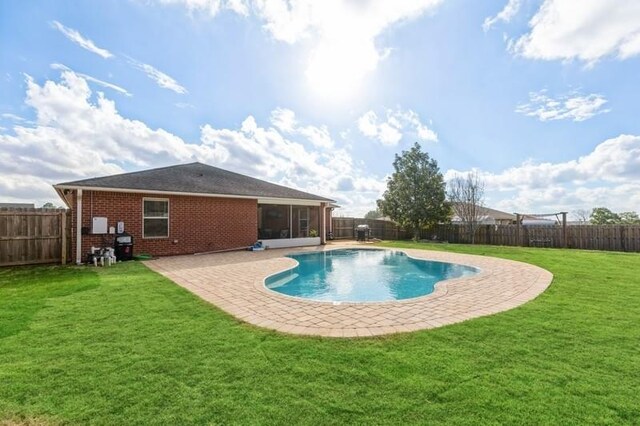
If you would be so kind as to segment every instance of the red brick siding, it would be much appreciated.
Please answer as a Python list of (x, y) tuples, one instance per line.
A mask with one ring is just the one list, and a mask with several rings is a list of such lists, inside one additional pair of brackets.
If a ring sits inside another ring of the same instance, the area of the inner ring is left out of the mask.
[[(124, 221), (125, 231), (134, 236), (134, 253), (148, 253), (154, 255), (176, 255), (236, 248), (252, 245), (257, 239), (257, 200), (186, 196), (161, 196), (157, 195), (94, 191), (83, 191), (82, 202), (82, 226), (91, 229), (92, 217), (107, 217), (109, 226), (116, 227), (118, 221)], [(142, 238), (142, 205), (144, 197), (169, 199), (169, 238)], [(82, 235), (82, 261), (92, 246), (113, 246), (114, 235), (90, 235)], [(73, 196), (72, 233), (72, 259), (75, 260), (76, 238), (76, 192)]]

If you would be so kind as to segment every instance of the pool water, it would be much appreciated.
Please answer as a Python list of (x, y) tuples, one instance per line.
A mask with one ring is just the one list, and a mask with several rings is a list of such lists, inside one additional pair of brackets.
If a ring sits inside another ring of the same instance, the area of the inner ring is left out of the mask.
[(414, 259), (401, 252), (381, 249), (338, 249), (328, 251), (287, 255), (300, 263), (294, 268), (268, 277), (265, 281), (265, 286), (272, 290), (286, 295), (324, 301), (373, 302), (410, 299), (432, 293), (437, 282), (444, 280), (468, 276), (476, 274), (479, 270), (469, 266), (433, 261)]

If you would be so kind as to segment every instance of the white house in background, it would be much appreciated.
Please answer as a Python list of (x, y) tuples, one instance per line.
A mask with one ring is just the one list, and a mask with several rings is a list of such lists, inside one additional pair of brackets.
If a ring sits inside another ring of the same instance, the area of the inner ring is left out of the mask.
[[(478, 207), (480, 225), (503, 225), (516, 224), (516, 214), (509, 213), (486, 207), (482, 207)], [(553, 225), (557, 224), (557, 220), (529, 215), (521, 215), (521, 224), (525, 226), (536, 226)], [(454, 204), (454, 215), (450, 221), (454, 224), (463, 224), (464, 221), (456, 214), (456, 207)]]
[[(479, 213), (479, 225), (500, 225), (515, 224), (516, 220), (516, 215), (493, 209), (486, 207), (482, 207), (478, 206), (477, 208)], [(454, 224), (462, 224), (464, 221), (456, 213), (456, 207), (454, 204), (454, 215), (450, 221)]]

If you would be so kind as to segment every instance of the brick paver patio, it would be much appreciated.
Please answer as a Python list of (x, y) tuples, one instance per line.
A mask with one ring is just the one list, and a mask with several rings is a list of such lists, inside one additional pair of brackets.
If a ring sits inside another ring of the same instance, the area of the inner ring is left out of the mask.
[(318, 302), (286, 296), (264, 288), (264, 278), (297, 265), (294, 260), (282, 256), (291, 252), (326, 250), (348, 247), (363, 247), (359, 245), (331, 244), (323, 247), (268, 250), (260, 252), (236, 252), (191, 256), (167, 257), (145, 262), (151, 268), (207, 301), (242, 320), (255, 325), (287, 333), (336, 337), (361, 337), (412, 331), (442, 326), (511, 309), (535, 298), (549, 286), (553, 277), (551, 273), (539, 267), (524, 263), (490, 257), (408, 249), (400, 250), (413, 257), (470, 265), (481, 269), (480, 273), (474, 276), (440, 282), (433, 293), (423, 297), (401, 301), (369, 303), (347, 303)]

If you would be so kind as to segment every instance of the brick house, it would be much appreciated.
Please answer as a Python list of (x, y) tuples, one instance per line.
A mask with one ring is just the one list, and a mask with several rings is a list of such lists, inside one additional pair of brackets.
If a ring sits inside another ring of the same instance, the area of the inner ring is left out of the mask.
[(275, 248), (324, 244), (330, 223), (333, 200), (199, 163), (192, 163), (129, 173), (81, 180), (54, 185), (55, 190), (72, 211), (72, 258), (81, 263), (86, 259), (91, 247), (108, 247), (113, 245), (116, 232), (125, 232), (133, 236), (134, 253), (146, 253), (154, 255), (172, 255), (240, 249), (253, 245), (258, 240), (268, 247)]

